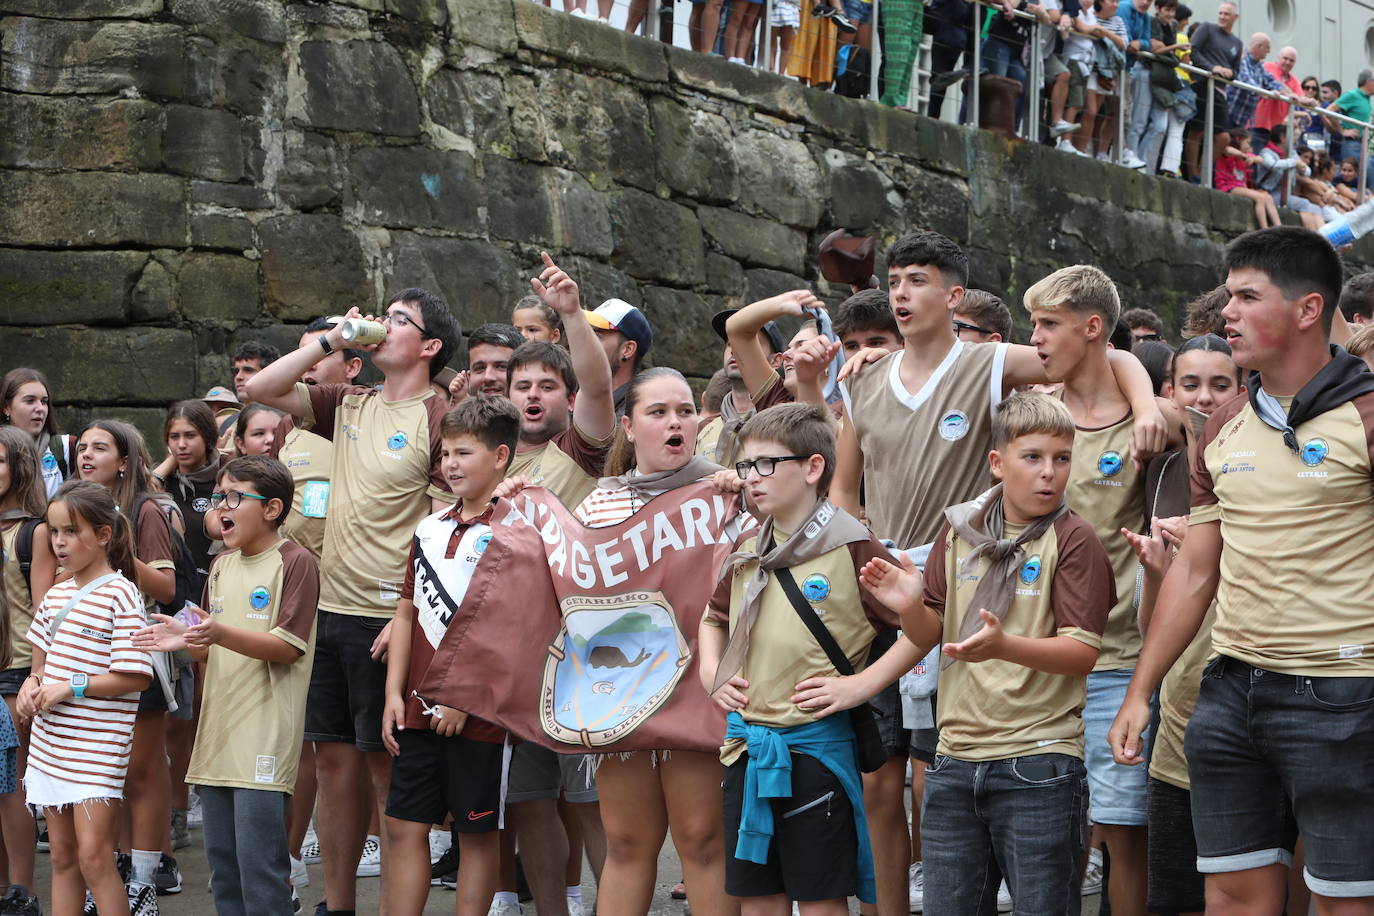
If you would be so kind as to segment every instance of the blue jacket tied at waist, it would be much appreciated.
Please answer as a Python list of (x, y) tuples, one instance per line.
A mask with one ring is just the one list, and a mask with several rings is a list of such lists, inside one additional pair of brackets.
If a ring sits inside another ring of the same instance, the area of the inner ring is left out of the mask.
[(859, 881), (858, 898), (865, 903), (876, 903), (873, 856), (867, 826), (852, 728), (847, 714), (834, 714), (804, 725), (781, 729), (747, 723), (737, 711), (727, 715), (726, 740), (745, 739), (748, 753), (739, 829), (734, 855), (739, 859), (762, 864), (766, 862), (774, 831), (773, 810), (767, 799), (792, 797), (791, 752), (806, 754), (835, 774), (852, 805), (858, 844), (857, 872)]

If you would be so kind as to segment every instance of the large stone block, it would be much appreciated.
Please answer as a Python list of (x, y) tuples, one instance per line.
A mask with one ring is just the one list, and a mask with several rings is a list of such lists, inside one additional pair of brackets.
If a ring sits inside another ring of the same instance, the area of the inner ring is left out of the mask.
[(655, 157), (661, 179), (673, 190), (692, 198), (712, 203), (730, 203), (739, 195), (738, 173), (730, 126), (723, 117), (680, 105), (662, 96), (655, 96), (651, 103)]
[(187, 34), (188, 78), (186, 100), (205, 107), (224, 108), (249, 116), (259, 116), (271, 111), (280, 111), (286, 99), (286, 59), (279, 48), (216, 32), (209, 35)]
[(120, 403), (126, 405), (165, 405), (170, 401), (189, 394), (194, 387), (194, 338), (189, 331), (160, 328), (137, 328), (87, 330), (50, 327), (29, 329), (10, 329), (0, 336), (0, 365), (40, 365), (51, 378), (62, 380), (58, 394), (64, 402)]
[(13, 245), (59, 246), (111, 246), (131, 243), (152, 245), (185, 246), (189, 236), (185, 181), (169, 176), (153, 174), (91, 173), (43, 173), (8, 171), (0, 173), (0, 238)]
[(298, 210), (311, 210), (328, 206), (336, 202), (340, 196), (343, 183), (343, 171), (337, 144), (332, 137), (319, 132), (287, 130), (284, 137), (285, 152), (284, 163), (277, 180), (277, 190), (282, 202)]
[(704, 281), (704, 248), (701, 228), (694, 213), (689, 209), (634, 189), (625, 189), (611, 209), (615, 238), (614, 265), (639, 279), (658, 280), (682, 286), (695, 285)]
[(750, 302), (778, 295), (795, 290), (808, 288), (812, 285), (800, 276), (774, 270), (759, 268), (745, 271), (745, 284), (744, 301)]
[(503, 248), (486, 241), (441, 238), (395, 231), (383, 263), (384, 284), (388, 292), (410, 286), (420, 286), (438, 294), (458, 318), (463, 328), (470, 329), (485, 322), (508, 322), (515, 302), (530, 288), (528, 278), (539, 273), (532, 265), (525, 265)]
[(609, 298), (617, 298), (637, 306), (642, 304), (643, 299), (640, 287), (633, 278), (601, 261), (575, 256), (559, 262), (578, 283), (584, 308), (593, 309)]
[(220, 32), (232, 32), (259, 41), (275, 44), (284, 44), (287, 35), (286, 18), (286, 4), (278, 0), (235, 0), (227, 3), (222, 0), (167, 0), (170, 14), (180, 21), (202, 27), (207, 33)]
[(165, 0), (64, 0), (58, 3), (51, 0), (7, 0), (5, 7), (6, 11), (14, 14), (33, 15), (59, 19), (136, 18), (150, 16), (161, 11)]
[(690, 376), (708, 377), (722, 366), (722, 344), (710, 330), (710, 317), (725, 305), (716, 297), (699, 295), (693, 292), (649, 285), (644, 292), (643, 309), (654, 330), (654, 343), (647, 359), (654, 365), (669, 365)]
[(144, 252), (62, 252), (0, 248), (0, 325), (47, 325), (73, 323), (98, 324), (119, 324), (127, 319), (130, 294), (148, 257)]
[(175, 314), (175, 277), (167, 268), (155, 258), (148, 260), (134, 288), (131, 298), (130, 318), (135, 322), (144, 323), (165, 322)]
[(191, 233), (191, 244), (196, 248), (233, 250), (241, 252), (251, 249), (254, 245), (253, 227), (247, 218), (214, 214), (201, 214), (192, 216)]
[(306, 41), (300, 46), (300, 66), (306, 82), (305, 106), (310, 123), (317, 127), (400, 136), (416, 136), (419, 132), (419, 107), (414, 83), (399, 52), (386, 42), (353, 40), (344, 42)]
[(191, 320), (208, 319), (232, 321), (250, 321), (259, 316), (261, 309), (261, 296), (259, 291), (257, 262), (241, 257), (217, 254), (192, 254), (183, 258), (181, 268), (177, 278), (182, 313)]
[(746, 211), (808, 230), (816, 226), (825, 208), (826, 188), (821, 171), (808, 148), (800, 141), (760, 130), (748, 130), (736, 136), (736, 153), (739, 165), (740, 203)]
[(893, 208), (888, 198), (888, 182), (875, 166), (864, 159), (835, 149), (825, 151), (823, 160), (829, 173), (831, 211), (836, 225), (856, 230), (868, 229), (885, 221), (892, 213)]
[(350, 164), (353, 191), (364, 222), (397, 227), (431, 227), (478, 234), (482, 228), (480, 209), (484, 202), (484, 193), (474, 158), (466, 152), (444, 151), (418, 147), (382, 147), (359, 150), (353, 154)]
[(0, 122), (7, 127), (0, 135), (0, 165), (42, 169), (72, 169), (156, 170), (161, 163), (162, 108), (146, 100), (117, 99), (108, 101), (0, 92)]
[(716, 242), (727, 255), (746, 264), (777, 268), (794, 273), (800, 273), (804, 263), (807, 239), (803, 233), (772, 221), (757, 219), (734, 211), (704, 206), (697, 209), (697, 216), (705, 233)]
[(245, 172), (245, 140), (239, 118), (228, 112), (183, 105), (172, 105), (166, 111), (166, 129), (163, 141), (164, 160), (171, 171), (199, 178), (232, 183), (243, 177)]
[(668, 47), (667, 60), (673, 82), (677, 86), (744, 103), (785, 119), (798, 120), (805, 116), (806, 109), (802, 87), (795, 81), (762, 70), (734, 65), (722, 58), (698, 54), (684, 48)]
[(515, 53), (517, 46), (517, 34), (515, 24), (515, 4), (510, 0), (447, 0), (450, 32), (455, 41), (477, 45), (508, 55)]
[(607, 256), (613, 248), (610, 216), (606, 198), (577, 173), (516, 162), (497, 156), (488, 156), (484, 161), (484, 177), (487, 188), (490, 229), (492, 237), (527, 244), (537, 244), (584, 254)]
[(444, 69), (431, 76), (426, 88), (426, 100), (430, 116), (435, 124), (459, 136), (469, 138), (479, 149), (502, 154), (514, 153), (514, 149), (510, 118), (504, 85), (498, 76), (477, 71)]
[(585, 19), (580, 19), (538, 4), (515, 3), (515, 23), (520, 43), (526, 47), (593, 68), (616, 71), (642, 81), (663, 82), (669, 77), (664, 44), (634, 35)]
[(190, 184), (192, 204), (209, 204), (230, 209), (245, 210), (257, 210), (270, 208), (272, 204), (272, 195), (268, 189), (248, 184), (229, 184), (211, 181), (198, 181), (193, 180)]
[[(546, 150), (548, 161), (581, 172), (595, 186), (604, 190), (613, 181), (651, 191), (655, 186), (654, 145), (646, 126), (649, 122), (649, 110), (641, 94), (624, 84), (567, 70), (557, 70), (543, 78), (534, 97), (515, 109), (512, 116), (518, 119), (526, 115), (530, 106), (537, 107), (547, 131)], [(600, 31), (613, 31), (599, 26)]]
[(180, 97), (185, 87), (186, 65), (181, 28), (170, 24), (115, 21), (70, 21), (17, 17), (0, 20), (0, 86), (14, 91), (62, 94), (113, 94), (132, 89), (147, 95), (173, 98)]
[(272, 314), (284, 319), (309, 320), (323, 314), (339, 314), (356, 305), (365, 310), (375, 306), (375, 293), (367, 275), (359, 242), (335, 215), (284, 215), (265, 220), (258, 225), (266, 303)]

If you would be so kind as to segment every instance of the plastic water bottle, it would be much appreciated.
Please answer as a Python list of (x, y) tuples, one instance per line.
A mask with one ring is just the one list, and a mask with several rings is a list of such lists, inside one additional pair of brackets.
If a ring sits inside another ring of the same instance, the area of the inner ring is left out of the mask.
[(1318, 232), (1338, 249), (1348, 244), (1374, 230), (1374, 199), (1366, 202), (1342, 217), (1325, 224)]

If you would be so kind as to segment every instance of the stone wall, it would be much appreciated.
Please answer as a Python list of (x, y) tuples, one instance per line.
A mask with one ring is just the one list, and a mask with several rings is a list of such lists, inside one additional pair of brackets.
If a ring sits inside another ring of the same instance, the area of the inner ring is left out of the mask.
[(50, 373), (66, 429), (93, 415), (116, 412), (157, 430), (163, 405), (228, 380), (228, 354), (241, 339), (260, 336), (289, 348), (310, 317), (380, 304), (386, 291), (415, 284), (438, 290), (466, 326), (506, 318), (546, 247), (577, 276), (589, 303), (614, 294), (642, 306), (657, 328), (656, 358), (702, 378), (718, 367), (719, 350), (704, 321), (715, 309), (816, 282), (815, 244), (836, 225), (891, 238), (912, 227), (932, 227), (969, 246), (976, 285), (1013, 298), (1050, 269), (1080, 260), (1099, 264), (1119, 282), (1126, 303), (1153, 306), (1176, 322), (1179, 304), (1216, 282), (1220, 247), (1247, 226), (1252, 208), (1234, 198), (804, 88), (797, 83), (631, 36), (520, 0), (0, 0), (0, 369), (28, 363)]

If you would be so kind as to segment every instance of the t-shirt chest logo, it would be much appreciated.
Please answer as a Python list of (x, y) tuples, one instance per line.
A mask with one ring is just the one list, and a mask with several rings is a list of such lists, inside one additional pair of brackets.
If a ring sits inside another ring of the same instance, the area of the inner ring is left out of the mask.
[(42, 467), (44, 472), (51, 472), (57, 469), (57, 458), (50, 452), (45, 452), (42, 458)]
[(1124, 464), (1121, 453), (1115, 450), (1108, 450), (1099, 457), (1097, 464), (1099, 474), (1105, 478), (1113, 478), (1122, 471)]
[(194, 512), (203, 513), (209, 510), (209, 502), (208, 498), (197, 498), (192, 501), (191, 506)]
[(969, 428), (969, 422), (967, 414), (961, 410), (955, 409), (947, 412), (941, 417), (938, 426), (939, 435), (947, 441), (953, 442), (962, 439), (967, 435)]
[(1019, 571), (1019, 578), (1022, 583), (1026, 585), (1031, 585), (1038, 581), (1042, 572), (1042, 561), (1040, 555), (1035, 555), (1027, 559)]
[(402, 431), (395, 431), (387, 440), (386, 445), (389, 450), (394, 452), (404, 449), (408, 441), (406, 434)]
[(252, 590), (249, 597), (251, 606), (256, 610), (260, 611), (266, 609), (270, 603), (271, 597), (269, 590), (265, 587), (259, 586)]
[(474, 554), (479, 557), (485, 552), (492, 539), (492, 535), (489, 531), (478, 537), (474, 542), (473, 547)]
[(1312, 438), (1301, 445), (1300, 458), (1303, 464), (1309, 467), (1315, 467), (1321, 464), (1326, 458), (1329, 452), (1328, 442), (1321, 438)]
[(831, 584), (828, 578), (822, 574), (816, 573), (808, 576), (802, 581), (802, 596), (809, 602), (815, 602), (824, 601), (831, 594)]

